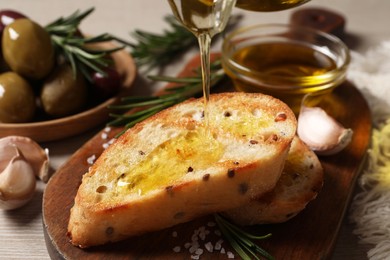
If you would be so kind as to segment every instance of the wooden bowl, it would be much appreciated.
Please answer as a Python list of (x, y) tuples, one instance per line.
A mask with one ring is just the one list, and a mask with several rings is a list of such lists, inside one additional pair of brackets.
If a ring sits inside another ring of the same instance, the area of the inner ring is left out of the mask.
[[(117, 95), (93, 107), (79, 113), (69, 116), (51, 120), (26, 123), (0, 123), (0, 137), (3, 137), (11, 135), (16, 135), (29, 137), (38, 142), (54, 141), (79, 134), (84, 132), (106, 122), (109, 118), (107, 106), (115, 103), (119, 101), (120, 97), (128, 93), (135, 79), (137, 73), (135, 63), (132, 57), (124, 49), (111, 54), (117, 70), (123, 79), (122, 89)], [(108, 42), (100, 45), (104, 48), (111, 48), (116, 46), (112, 43)]]

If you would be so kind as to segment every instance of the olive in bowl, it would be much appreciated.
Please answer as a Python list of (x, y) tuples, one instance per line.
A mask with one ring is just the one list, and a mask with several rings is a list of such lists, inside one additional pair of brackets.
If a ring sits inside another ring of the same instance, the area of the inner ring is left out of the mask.
[(91, 78), (92, 90), (92, 94), (94, 98), (100, 101), (112, 97), (118, 93), (122, 85), (122, 79), (117, 70), (113, 67), (107, 67), (103, 68), (103, 72), (107, 75), (105, 75), (99, 72), (93, 72)]
[(46, 30), (38, 24), (31, 20), (26, 18), (18, 19), (6, 26), (3, 32), (2, 41), (2, 46), (3, 58), (12, 70), (24, 77), (36, 80), (41, 79), (48, 75), (54, 66), (55, 60), (55, 55), (50, 36)]
[(88, 92), (87, 82), (81, 73), (77, 73), (76, 78), (71, 67), (69, 64), (62, 64), (55, 69), (44, 82), (42, 87), (40, 96), (41, 104), (46, 114), (55, 117), (61, 117), (70, 115), (81, 111), (85, 106), (87, 104)]
[(32, 87), (30, 85), (26, 80), (14, 72), (6, 72), (0, 75), (0, 123), (22, 123), (27, 122), (32, 120), (34, 116), (36, 108), (35, 98)]
[(0, 34), (1, 34), (6, 26), (11, 23), (18, 19), (27, 18), (25, 15), (19, 12), (12, 10), (6, 9), (0, 11)]

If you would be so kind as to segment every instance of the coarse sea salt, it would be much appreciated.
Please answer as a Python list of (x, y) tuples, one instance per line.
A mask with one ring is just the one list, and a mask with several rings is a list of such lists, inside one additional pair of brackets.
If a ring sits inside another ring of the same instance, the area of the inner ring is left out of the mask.
[(106, 140), (108, 138), (108, 134), (104, 132), (101, 134), (101, 138), (104, 140)]
[(235, 257), (233, 253), (229, 251), (228, 250), (227, 255), (229, 259), (234, 259)]
[(199, 245), (193, 245), (189, 248), (189, 252), (192, 254), (196, 252), (196, 251), (199, 247)]
[(197, 250), (196, 248), (195, 254), (200, 255), (204, 253), (202, 252), (204, 252), (202, 248), (198, 248)]
[(90, 166), (91, 165), (95, 162), (96, 158), (96, 155), (93, 155), (87, 158), (87, 162)]
[(214, 250), (220, 250), (222, 247), (222, 243), (225, 242), (221, 239), (217, 241), (214, 248), (216, 249)]
[[(220, 230), (212, 228), (210, 231), (207, 227), (214, 227), (217, 225), (213, 222), (208, 222), (206, 226), (201, 226), (193, 231), (191, 237), (191, 241), (187, 241), (181, 246), (176, 246), (174, 251), (183, 248), (187, 250), (190, 254), (190, 259), (200, 259), (206, 250), (209, 253), (215, 253), (226, 254), (226, 257), (231, 258), (231, 259), (236, 257), (231, 251), (226, 252), (225, 248), (221, 247), (224, 241), (221, 237), (213, 245), (213, 241), (210, 241), (210, 238), (206, 243), (205, 241), (208, 235), (212, 233), (220, 235)], [(173, 237), (177, 237), (177, 232), (173, 230), (172, 235)]]
[(102, 145), (103, 148), (106, 149), (113, 143), (115, 142), (115, 138), (112, 139)]
[(212, 253), (214, 248), (211, 242), (207, 242), (204, 246), (205, 246), (206, 250), (211, 253)]

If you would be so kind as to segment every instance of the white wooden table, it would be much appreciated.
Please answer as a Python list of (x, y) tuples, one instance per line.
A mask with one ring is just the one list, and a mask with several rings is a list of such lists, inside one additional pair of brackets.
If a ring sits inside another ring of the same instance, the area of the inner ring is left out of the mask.
[[(63, 1), (55, 0), (0, 0), (0, 9), (15, 9), (20, 11), (41, 24), (46, 24), (61, 16), (69, 15), (77, 9), (84, 10), (92, 6), (96, 8), (94, 13), (81, 24), (82, 31), (94, 34), (109, 32), (125, 39), (131, 40), (130, 32), (139, 29), (154, 32), (158, 32), (166, 26), (162, 18), (171, 12), (166, 0), (116, 0), (112, 1), (100, 0), (86, 0), (82, 1), (72, 0)], [(50, 259), (46, 250), (43, 234), (41, 207), (44, 184), (39, 183), (37, 193), (31, 202), (23, 208), (9, 212), (0, 211), (0, 259)], [(320, 6), (330, 8), (344, 14), (347, 19), (346, 31), (357, 43), (354, 50), (363, 53), (368, 49), (375, 46), (384, 40), (390, 40), (390, 1), (386, 0), (312, 0), (307, 6)], [(335, 248), (333, 259), (366, 259), (366, 252), (369, 247), (358, 244), (358, 238), (352, 234), (352, 227), (345, 218), (341, 231), (340, 236)], [(52, 168), (57, 169), (62, 163), (95, 133), (96, 129), (79, 136), (60, 141), (42, 144), (42, 146), (49, 148)], [(237, 9), (234, 11), (244, 13), (243, 25), (272, 22), (287, 23), (291, 11), (285, 11), (273, 13), (264, 13), (244, 12)], [(181, 68), (177, 64), (170, 67), (165, 73), (174, 72)], [(219, 48), (218, 44), (213, 47)]]

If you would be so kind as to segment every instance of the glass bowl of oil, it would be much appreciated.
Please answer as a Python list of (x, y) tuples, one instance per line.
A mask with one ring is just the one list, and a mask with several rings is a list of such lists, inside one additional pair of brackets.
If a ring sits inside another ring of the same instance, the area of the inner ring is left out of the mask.
[(268, 24), (266, 25), (256, 25), (238, 29), (225, 37), (222, 47), (222, 64), (226, 73), (232, 80), (236, 90), (246, 92), (259, 92), (273, 96), (280, 99), (289, 105), (295, 113), (299, 114), (302, 98), (307, 94), (314, 93), (319, 95), (329, 93), (343, 82), (345, 78), (350, 59), (349, 49), (340, 39), (332, 35), (310, 28), (280, 24)]

